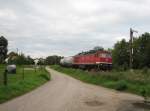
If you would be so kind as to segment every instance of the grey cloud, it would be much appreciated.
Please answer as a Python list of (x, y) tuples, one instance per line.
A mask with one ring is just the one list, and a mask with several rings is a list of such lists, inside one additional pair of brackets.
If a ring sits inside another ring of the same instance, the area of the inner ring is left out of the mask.
[(18, 48), (27, 54), (29, 54), (35, 57), (38, 56), (45, 56), (54, 54), (58, 54), (67, 56), (69, 55), (73, 55), (83, 50), (87, 50), (97, 45), (102, 46), (106, 48), (112, 48), (115, 42), (123, 38), (129, 40), (129, 28), (132, 27), (139, 30), (139, 33), (142, 33), (150, 28), (149, 24), (150, 14), (148, 13), (150, 10), (149, 6), (150, 4), (149, 0), (87, 0), (35, 0), (37, 1), (31, 0), (0, 0), (0, 34), (6, 36), (9, 41), (9, 50), (15, 50)]

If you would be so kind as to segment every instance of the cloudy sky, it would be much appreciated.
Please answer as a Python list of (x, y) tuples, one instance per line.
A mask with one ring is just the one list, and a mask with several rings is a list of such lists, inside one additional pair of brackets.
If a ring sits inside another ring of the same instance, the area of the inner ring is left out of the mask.
[(17, 48), (26, 54), (36, 57), (43, 57), (56, 54), (61, 55), (68, 56), (73, 55), (83, 50), (91, 49), (95, 46), (102, 46), (105, 48), (112, 48), (115, 42), (123, 38), (129, 40), (129, 28), (131, 27), (139, 31), (138, 35), (134, 35), (137, 36), (145, 32), (150, 32), (150, 0), (0, 0), (0, 34), (6, 37), (9, 41), (9, 51), (16, 51), (16, 47)]

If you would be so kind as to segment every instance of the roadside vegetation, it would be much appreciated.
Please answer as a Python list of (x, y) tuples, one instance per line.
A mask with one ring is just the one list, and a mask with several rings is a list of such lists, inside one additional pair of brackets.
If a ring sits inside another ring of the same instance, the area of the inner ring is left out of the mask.
[(150, 70), (146, 69), (140, 70), (127, 71), (120, 71), (102, 72), (92, 72), (84, 71), (79, 69), (67, 68), (62, 67), (58, 65), (52, 65), (50, 67), (60, 72), (62, 72), (66, 74), (84, 82), (102, 86), (114, 89), (121, 91), (129, 92), (144, 96), (149, 96), (150, 98)]
[[(10, 52), (8, 55), (8, 41), (4, 36), (0, 36), (0, 103), (2, 103), (15, 97), (19, 96), (36, 88), (43, 84), (49, 80), (50, 80), (50, 76), (48, 72), (46, 70), (44, 66), (45, 66), (45, 60), (42, 58), (38, 58), (38, 62), (37, 64), (36, 62), (37, 60), (33, 59), (33, 58), (22, 53), (18, 53), (18, 49), (17, 48), (17, 52)], [(4, 75), (5, 70), (6, 68), (6, 64), (9, 65), (16, 65), (17, 67), (16, 74), (7, 74), (5, 72), (5, 76)], [(35, 69), (35, 65), (39, 67)], [(5, 78), (4, 80), (4, 76)], [(3, 81), (5, 80), (5, 82)], [(6, 81), (7, 79), (7, 83)], [(42, 66), (39, 66), (40, 65)], [(7, 78), (6, 76), (7, 75)]]
[[(137, 69), (150, 68), (150, 33), (145, 33), (141, 35), (140, 36), (133, 39), (133, 64), (132, 68), (135, 69)], [(121, 70), (125, 70), (129, 69), (130, 53), (130, 42), (124, 39), (121, 39), (123, 40), (116, 42), (118, 43), (115, 43), (113, 48), (111, 52), (112, 52), (112, 56), (113, 64), (114, 69)]]
[[(44, 67), (40, 67), (35, 70), (33, 66), (24, 66), (24, 71), (23, 69), (23, 66), (17, 66), (17, 70), (16, 74), (8, 74), (8, 84), (6, 87), (3, 83), (3, 74), (5, 67), (5, 65), (0, 65), (0, 103), (2, 103), (13, 98), (21, 95), (34, 89), (43, 84), (49, 80), (50, 80), (50, 76), (48, 72), (46, 71)], [(24, 74), (23, 75), (23, 70), (24, 72)]]

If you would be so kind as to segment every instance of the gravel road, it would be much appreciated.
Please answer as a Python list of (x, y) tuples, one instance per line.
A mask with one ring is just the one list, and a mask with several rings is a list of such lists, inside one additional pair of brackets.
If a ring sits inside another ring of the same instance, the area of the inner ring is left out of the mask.
[(87, 84), (80, 81), (72, 78), (64, 74), (62, 74), (47, 67), (47, 71), (51, 72), (52, 80), (49, 82), (40, 87), (33, 91), (24, 95), (10, 101), (0, 105), (0, 111), (133, 111), (125, 108), (128, 108), (132, 102), (140, 101), (143, 99), (142, 98), (136, 95), (132, 95), (132, 94), (118, 92), (110, 89), (105, 88), (98, 86)]

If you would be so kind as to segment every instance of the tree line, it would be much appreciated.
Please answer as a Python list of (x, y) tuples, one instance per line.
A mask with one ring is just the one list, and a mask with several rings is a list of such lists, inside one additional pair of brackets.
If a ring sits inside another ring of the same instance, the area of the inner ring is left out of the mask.
[[(136, 69), (140, 69), (146, 67), (150, 67), (150, 33), (145, 33), (141, 35), (137, 38), (134, 38), (133, 41), (133, 68)], [(112, 48), (112, 52), (113, 64), (114, 68), (118, 68), (127, 69), (129, 68), (130, 50), (130, 46), (129, 41), (126, 41), (125, 39), (121, 39), (123, 40), (119, 41), (115, 44), (113, 50)]]
[(83, 51), (77, 54), (78, 55), (83, 55), (90, 54), (94, 53), (98, 51), (103, 51), (105, 49), (101, 46), (95, 46), (94, 48), (88, 51)]
[(25, 65), (30, 65), (34, 64), (34, 59), (29, 56), (25, 56), (23, 53), (19, 54), (15, 52), (11, 52), (7, 55), (8, 59), (8, 64), (12, 64)]
[(62, 59), (63, 57), (55, 55), (51, 55), (53, 56), (48, 56), (44, 59), (45, 58), (41, 58), (37, 59), (39, 60), (38, 64), (41, 65), (51, 65), (60, 64), (61, 57)]
[[(133, 41), (133, 68), (135, 69), (139, 69), (147, 67), (150, 67), (150, 33), (145, 33), (136, 38), (134, 38)], [(109, 49), (107, 50), (112, 52), (113, 67), (116, 69), (121, 69), (125, 70), (129, 68), (130, 50), (130, 46), (129, 41), (127, 41), (124, 39), (121, 40), (116, 43), (115, 43), (113, 48), (111, 49)], [(10, 52), (7, 56), (7, 49), (8, 43), (7, 39), (2, 36), (0, 38), (0, 63), (4, 63), (4, 61), (8, 56), (9, 58), (9, 63), (12, 64), (34, 64), (34, 59), (29, 56), (25, 56), (22, 52), (22, 54), (18, 54), (14, 52)], [(49, 56), (44, 59), (45, 58), (39, 58), (39, 63), (37, 64), (43, 64), (48, 65), (59, 64), (61, 58), (63, 58), (63, 57), (55, 55), (51, 56)], [(81, 55), (93, 53), (99, 50), (105, 50), (104, 48), (100, 46), (96, 46), (91, 50), (87, 51), (83, 51), (80, 53), (77, 54), (80, 55)]]
[(35, 60), (36, 59), (38, 59), (38, 63), (36, 64), (41, 65), (50, 65), (59, 64), (60, 63), (60, 59), (63, 57), (55, 55), (49, 56), (45, 58), (35, 58), (35, 59), (33, 58), (29, 57), (31, 56), (26, 56), (22, 53), (23, 54), (18, 54), (14, 52), (10, 52), (8, 55), (9, 58), (8, 63), (8, 64), (12, 64), (25, 65), (33, 65), (36, 63), (34, 62)]
[[(35, 59), (29, 56), (27, 56), (24, 54), (23, 53), (19, 54), (13, 51), (9, 53), (8, 52), (8, 48), (7, 50), (8, 44), (8, 40), (3, 36), (1, 36), (0, 39), (0, 64), (6, 63), (6, 59), (7, 61), (7, 63), (10, 64), (25, 65), (31, 65), (35, 64), (34, 61)], [(54, 56), (49, 56), (45, 58), (35, 58), (38, 59), (38, 64), (41, 65), (48, 65), (59, 64), (61, 58), (62, 58), (61, 56), (53, 55)]]

